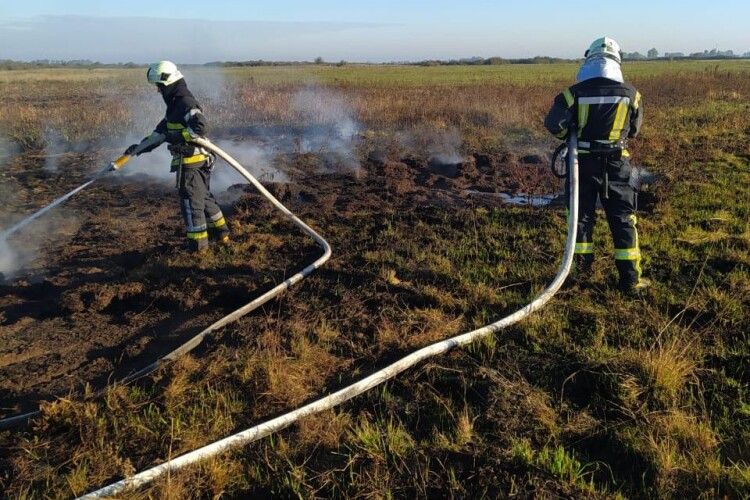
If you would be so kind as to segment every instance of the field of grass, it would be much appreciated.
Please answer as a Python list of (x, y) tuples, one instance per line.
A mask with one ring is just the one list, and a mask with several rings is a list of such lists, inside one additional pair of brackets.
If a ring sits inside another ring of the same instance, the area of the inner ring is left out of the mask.
[[(484, 343), (429, 361), (379, 388), (332, 411), (307, 418), (282, 433), (168, 478), (127, 498), (242, 497), (495, 497), (502, 496), (743, 498), (750, 491), (750, 62), (628, 63), (623, 70), (644, 95), (645, 121), (642, 136), (631, 145), (634, 160), (660, 178), (645, 195), (639, 223), (645, 273), (655, 284), (642, 298), (626, 298), (617, 293), (608, 231), (601, 220), (596, 230), (597, 258), (590, 282), (564, 290), (540, 313)], [(278, 161), (300, 173), (291, 182), (313, 192), (314, 204), (292, 199), (290, 207), (331, 241), (334, 259), (280, 299), (225, 329), (198, 351), (135, 385), (113, 387), (101, 398), (64, 398), (48, 405), (29, 429), (0, 433), (0, 486), (10, 498), (63, 498), (79, 494), (242, 429), (335, 390), (417, 348), (498, 319), (528, 302), (554, 275), (562, 251), (566, 216), (562, 209), (513, 207), (434, 199), (426, 187), (404, 187), (389, 168), (408, 176), (413, 163), (425, 162), (438, 143), (453, 142), (461, 157), (491, 158), (492, 174), (518, 191), (531, 192), (537, 180), (519, 158), (549, 153), (556, 142), (543, 131), (542, 119), (556, 93), (573, 80), (575, 65), (519, 65), (476, 67), (413, 67), (348, 65), (266, 68), (194, 69), (193, 77), (217, 138), (235, 139), (280, 127), (312, 127), (340, 119), (356, 122), (358, 140), (352, 152), (362, 170), (358, 176), (315, 172), (325, 151), (288, 155)], [(72, 145), (87, 144), (100, 161), (119, 152), (111, 138), (155, 125), (161, 111), (161, 99), (142, 82), (142, 70), (0, 72), (0, 135), (17, 146), (31, 169), (41, 169), (46, 127), (52, 127)], [(236, 202), (235, 233), (246, 238), (233, 253), (215, 253), (201, 265), (208, 272), (251, 262), (270, 279), (280, 279), (314, 251), (268, 208), (250, 193)], [(163, 284), (193, 264), (189, 255), (162, 254), (125, 278)], [(41, 201), (54, 197), (49, 187), (35, 189), (17, 174), (0, 167), (0, 174)], [(310, 97), (312, 108), (288, 104)], [(0, 342), (8, 321), (0, 314)], [(82, 319), (66, 318), (72, 332)], [(67, 173), (83, 179), (85, 169)]]

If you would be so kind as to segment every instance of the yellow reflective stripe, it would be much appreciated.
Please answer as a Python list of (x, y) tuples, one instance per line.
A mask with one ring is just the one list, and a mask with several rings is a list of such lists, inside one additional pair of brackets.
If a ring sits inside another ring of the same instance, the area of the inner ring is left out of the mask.
[(576, 243), (575, 248), (575, 254), (593, 254), (593, 243), (591, 242), (582, 242), (580, 243)]
[(642, 275), (641, 258), (639, 241), (639, 237), (637, 229), (637, 218), (636, 214), (631, 214), (630, 218), (635, 234), (635, 246), (638, 251), (638, 257), (635, 261), (635, 265), (638, 281), (639, 283)]
[(182, 159), (182, 163), (185, 164), (189, 164), (198, 163), (206, 160), (207, 156), (202, 154), (198, 154), (190, 157), (185, 157)]
[(636, 260), (640, 258), (640, 250), (636, 247), (637, 248), (615, 249), (615, 260)]
[(589, 104), (580, 104), (579, 102), (578, 109), (578, 125), (579, 123), (578, 133), (579, 137), (581, 135), (583, 130), (587, 123), (589, 112)]
[(640, 92), (636, 91), (636, 94), (633, 103), (633, 108), (637, 110), (639, 108), (641, 99), (641, 95)]
[(562, 94), (566, 101), (568, 107), (571, 107), (574, 103), (574, 97), (572, 93), (569, 88), (563, 91)]
[(556, 134), (556, 137), (560, 139), (565, 139), (569, 130), (565, 129), (560, 132), (561, 133)]
[(200, 232), (187, 232), (187, 237), (188, 239), (197, 240), (204, 239), (208, 238), (208, 232), (206, 231), (202, 231)]
[(226, 225), (225, 217), (221, 217), (220, 219), (214, 222), (208, 222), (208, 227), (213, 228), (217, 228)]
[(186, 142), (190, 142), (192, 140), (192, 136), (191, 135), (187, 129), (183, 129), (181, 133)]
[(623, 103), (618, 104), (616, 115), (614, 120), (612, 129), (609, 135), (609, 141), (616, 141), (620, 140), (622, 131), (624, 127), (625, 119), (627, 115), (627, 105)]
[(183, 165), (190, 164), (198, 163), (206, 160), (208, 156), (201, 154), (188, 157), (182, 157), (181, 161), (179, 157), (172, 159), (171, 165), (175, 166), (180, 164), (180, 161)]
[(167, 128), (170, 130), (181, 130), (187, 127), (180, 123), (171, 122), (167, 122)]
[(622, 153), (622, 157), (629, 158), (630, 156), (630, 154), (628, 150), (627, 149), (623, 149)]

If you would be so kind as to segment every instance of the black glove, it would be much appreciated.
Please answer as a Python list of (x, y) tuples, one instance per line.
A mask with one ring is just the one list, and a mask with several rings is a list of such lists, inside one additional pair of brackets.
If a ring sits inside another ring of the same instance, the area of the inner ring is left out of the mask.
[(139, 144), (132, 144), (125, 150), (123, 154), (129, 156), (133, 154), (137, 148), (138, 148)]

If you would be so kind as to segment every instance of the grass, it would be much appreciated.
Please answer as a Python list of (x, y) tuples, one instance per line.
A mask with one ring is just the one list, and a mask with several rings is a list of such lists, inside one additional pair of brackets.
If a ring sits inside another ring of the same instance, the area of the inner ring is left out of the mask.
[[(608, 230), (600, 223), (596, 228), (597, 255), (590, 283), (562, 292), (546, 310), (487, 341), (427, 362), (372, 392), (323, 415), (309, 417), (287, 431), (174, 476), (141, 493), (155, 497), (189, 495), (336, 497), (472, 496), (665, 497), (742, 497), (750, 494), (750, 398), (748, 392), (750, 277), (750, 150), (747, 103), (750, 99), (748, 62), (631, 63), (624, 67), (643, 94), (648, 118), (641, 138), (633, 144), (634, 161), (654, 171), (662, 181), (641, 198), (649, 203), (639, 217), (645, 271), (655, 284), (642, 299), (627, 299), (616, 293)], [(3, 433), (2, 485), (11, 496), (67, 497), (219, 438), (333, 390), (424, 344), (489, 323), (525, 304), (554, 275), (563, 243), (564, 212), (551, 209), (413, 204), (393, 186), (376, 205), (344, 209), (300, 206), (301, 214), (331, 240), (336, 255), (328, 267), (259, 313), (228, 328), (196, 358), (185, 358), (138, 386), (112, 388), (105, 398), (84, 402), (62, 400), (47, 406), (34, 427), (19, 434)], [(422, 68), (349, 65), (330, 67), (228, 69), (223, 81), (231, 93), (206, 98), (218, 135), (235, 127), (312, 124), (317, 120), (286, 105), (308, 84), (331, 90), (318, 98), (338, 103), (361, 127), (360, 161), (379, 150), (395, 163), (409, 154), (425, 157), (432, 144), (459, 135), (461, 152), (491, 155), (504, 165), (554, 144), (542, 131), (540, 121), (554, 95), (573, 78), (574, 65)], [(160, 105), (141, 90), (140, 71), (101, 70), (90, 74), (36, 71), (22, 100), (19, 72), (0, 73), (0, 95), (7, 104), (0, 128), (28, 154), (43, 148), (43, 125), (52, 122), (73, 143), (123, 133), (147, 120), (133, 115), (130, 98)], [(243, 199), (237, 219), (249, 240), (233, 253), (212, 255), (203, 266), (240, 265), (250, 257), (259, 271), (276, 266), (285, 248), (304, 248), (269, 212)], [(185, 258), (164, 256), (142, 278), (191, 266)], [(69, 126), (66, 117), (76, 105), (79, 123)], [(406, 130), (414, 140), (398, 140)], [(86, 96), (97, 97), (93, 109)]]

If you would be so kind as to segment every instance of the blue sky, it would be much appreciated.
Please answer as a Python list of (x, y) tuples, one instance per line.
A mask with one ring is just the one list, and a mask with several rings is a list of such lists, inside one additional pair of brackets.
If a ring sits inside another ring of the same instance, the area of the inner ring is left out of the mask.
[(606, 2), (558, 1), (512, 2), (473, 0), (458, 1), (388, 0), (364, 2), (342, 1), (245, 1), (209, 0), (96, 2), (91, 0), (69, 1), (36, 0), (32, 2), (9, 0), (0, 5), (0, 58), (27, 59), (90, 59), (105, 62), (143, 62), (168, 57), (181, 62), (199, 63), (213, 60), (248, 59), (309, 60), (320, 55), (327, 60), (388, 61), (481, 56), (525, 57), (539, 55), (578, 57), (592, 39), (605, 34), (615, 37), (626, 51), (645, 51), (653, 46), (662, 51), (695, 51), (713, 48), (750, 52), (750, 33), (746, 27), (750, 14), (750, 1), (656, 1)]

